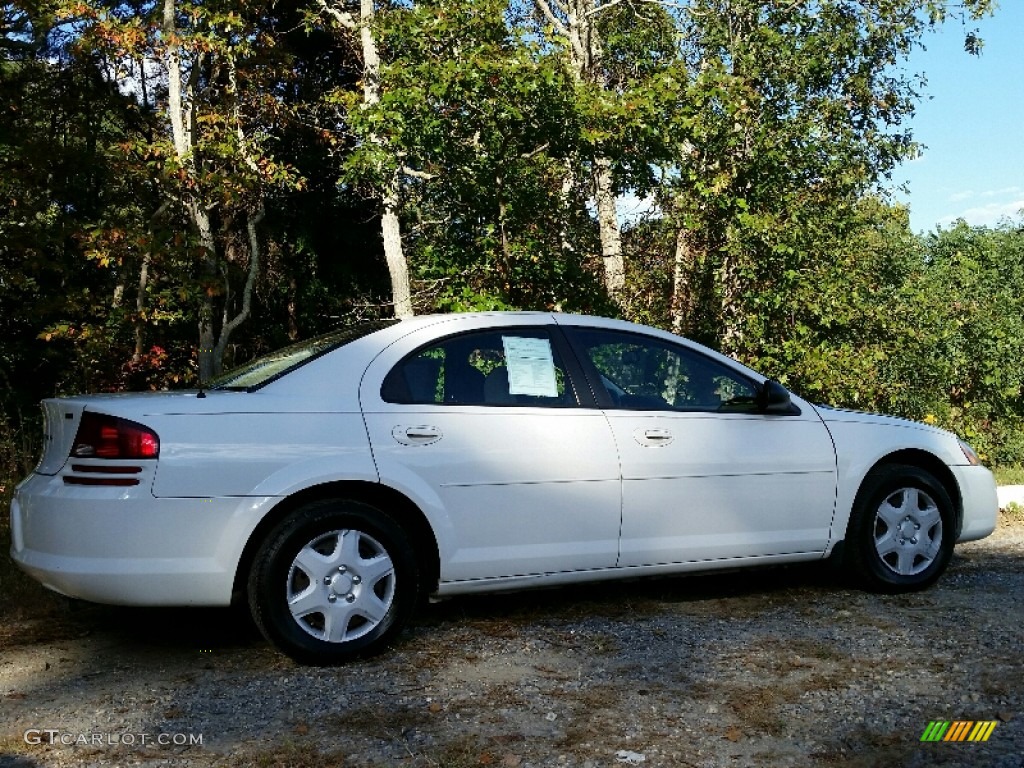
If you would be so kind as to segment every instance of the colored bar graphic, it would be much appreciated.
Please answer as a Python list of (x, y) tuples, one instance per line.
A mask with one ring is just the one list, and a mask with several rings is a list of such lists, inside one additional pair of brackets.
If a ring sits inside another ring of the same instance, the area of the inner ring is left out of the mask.
[(949, 721), (931, 721), (926, 728), (920, 740), (929, 742), (934, 741), (940, 741), (945, 734), (950, 725)]
[(973, 722), (969, 721), (954, 721), (944, 740), (945, 741), (962, 741), (967, 735), (972, 725), (973, 727)]
[(987, 741), (994, 730), (994, 729), (998, 721), (982, 721), (977, 723), (974, 729), (968, 738), (969, 741)]
[(965, 741), (980, 742), (987, 741), (997, 725), (997, 721), (931, 721), (925, 729), (920, 739), (923, 742), (960, 742)]

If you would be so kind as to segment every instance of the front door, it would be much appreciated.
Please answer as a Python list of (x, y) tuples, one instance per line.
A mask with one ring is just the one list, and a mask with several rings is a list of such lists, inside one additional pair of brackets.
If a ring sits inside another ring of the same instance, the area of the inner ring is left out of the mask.
[(621, 458), (623, 481), (623, 513), (619, 566), (632, 566), (705, 561), (732, 558), (823, 552), (828, 540), (835, 499), (836, 469), (833, 444), (827, 429), (815, 413), (767, 414), (758, 412), (755, 399), (760, 385), (738, 370), (693, 348), (652, 336), (615, 331), (575, 328), (569, 334), (590, 372), (607, 394), (605, 409)]

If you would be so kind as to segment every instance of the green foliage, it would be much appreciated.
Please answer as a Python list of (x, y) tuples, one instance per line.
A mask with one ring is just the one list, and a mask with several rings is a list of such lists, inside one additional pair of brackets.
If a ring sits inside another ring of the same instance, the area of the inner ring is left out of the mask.
[(1024, 506), (1019, 503), (1010, 501), (1001, 511), (1006, 519), (1017, 521), (1024, 521)]
[[(615, 314), (677, 330), (749, 362), (815, 401), (893, 412), (956, 429), (995, 462), (1024, 461), (1022, 385), (1024, 245), (1019, 225), (980, 229), (960, 224), (919, 239), (879, 190), (896, 164), (915, 152), (905, 121), (918, 95), (903, 62), (931, 27), (952, 16), (964, 24), (968, 52), (981, 48), (970, 22), (993, 10), (991, 0), (823, 0), (813, 3), (765, 3), (758, 0), (689, 0), (683, 3), (582, 2), (600, 53), (583, 69), (558, 4), (553, 24), (539, 1), (437, 0), (379, 5), (371, 29), (382, 58), (380, 103), (366, 105), (358, 29), (340, 20), (355, 4), (175, 0), (175, 36), (162, 31), (164, 4), (115, 5), (98, 0), (6, 5), (0, 37), (0, 384), (10, 393), (3, 410), (22, 413), (37, 396), (83, 389), (163, 388), (196, 382), (199, 320), (224, 329), (239, 311), (252, 252), (246, 225), (256, 210), (266, 210), (256, 235), (262, 256), (249, 317), (222, 350), (227, 365), (331, 327), (347, 316), (384, 314), (388, 297), (376, 211), (381, 187), (397, 177), (402, 228), (419, 309), (449, 311), (540, 308)], [(624, 232), (628, 290), (620, 307), (605, 294), (592, 179), (597, 157), (610, 161), (614, 189), (652, 198), (658, 212)], [(190, 114), (192, 147), (180, 157), (168, 129), (171, 106), (166, 77), (168, 45), (180, 45)], [(208, 237), (195, 225), (197, 209), (211, 217)]]
[(422, 3), (383, 16), (380, 31), (385, 62), (381, 74), (384, 87), (380, 105), (366, 109), (354, 99), (346, 101), (348, 125), (358, 141), (345, 163), (345, 178), (354, 184), (379, 185), (395, 171), (395, 163), (400, 161), (408, 236), (405, 245), (426, 296), (439, 308), (451, 310), (514, 307), (583, 309), (593, 307), (598, 285), (577, 252), (567, 252), (562, 240), (592, 239), (591, 221), (574, 189), (568, 200), (563, 192), (564, 176), (576, 131), (572, 81), (560, 62), (505, 25), (504, 3), (493, 0), (462, 0), (458, 2)]
[(1005, 464), (994, 467), (994, 472), (998, 485), (1024, 485), (1024, 465), (1018, 464)]
[(1020, 461), (1024, 454), (1024, 399), (1024, 370), (1019, 363), (1024, 357), (1024, 228), (1008, 223), (996, 229), (971, 228), (961, 221), (948, 229), (938, 229), (926, 238), (926, 280), (924, 284), (931, 314), (938, 321), (933, 325), (929, 360), (936, 371), (932, 390), (942, 398), (934, 413), (939, 423), (957, 430), (996, 463)]

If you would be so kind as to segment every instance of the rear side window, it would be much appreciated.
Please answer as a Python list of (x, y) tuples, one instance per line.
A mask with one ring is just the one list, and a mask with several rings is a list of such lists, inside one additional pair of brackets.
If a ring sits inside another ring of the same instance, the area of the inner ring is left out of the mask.
[(403, 404), (429, 404), (562, 407), (576, 406), (578, 402), (557, 349), (548, 333), (541, 329), (503, 329), (454, 336), (420, 349), (399, 362), (387, 376), (382, 386), (381, 398), (387, 402)]
[(312, 360), (360, 338), (399, 322), (395, 320), (385, 320), (354, 325), (289, 346), (258, 358), (244, 365), (234, 369), (213, 380), (207, 388), (218, 389), (250, 391), (261, 387)]

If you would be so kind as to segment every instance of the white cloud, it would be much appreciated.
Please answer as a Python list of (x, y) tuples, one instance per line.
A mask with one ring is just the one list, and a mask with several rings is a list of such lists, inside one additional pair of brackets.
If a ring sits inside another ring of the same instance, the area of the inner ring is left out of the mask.
[(947, 226), (959, 219), (964, 219), (970, 226), (994, 226), (1004, 219), (1016, 219), (1024, 215), (1024, 197), (1019, 197), (1007, 202), (995, 202), (970, 208), (957, 214), (943, 217), (938, 223), (943, 226)]
[(1023, 190), (1018, 186), (1012, 186), (1001, 189), (985, 191), (982, 195), (984, 197), (1003, 197), (1020, 195)]
[(947, 200), (950, 202), (960, 202), (971, 199), (976, 197), (978, 195), (972, 189), (960, 192), (954, 193), (948, 196)]

